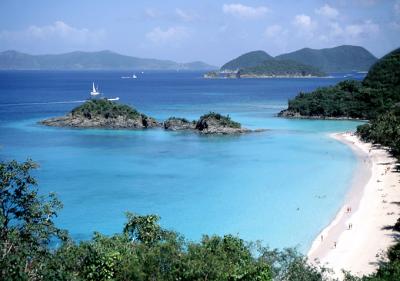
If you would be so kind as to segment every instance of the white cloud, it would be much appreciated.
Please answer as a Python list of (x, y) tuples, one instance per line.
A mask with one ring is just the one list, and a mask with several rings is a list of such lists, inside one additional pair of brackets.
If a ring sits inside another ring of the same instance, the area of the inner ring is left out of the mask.
[(322, 16), (330, 18), (336, 18), (339, 14), (338, 10), (332, 7), (327, 4), (323, 5), (325, 6), (319, 7), (321, 8), (315, 10), (315, 13)]
[(374, 38), (380, 31), (380, 26), (370, 20), (367, 20), (361, 23), (345, 25), (341, 26), (338, 22), (334, 22), (330, 23), (329, 28), (329, 32), (324, 33), (319, 37), (327, 40), (325, 41), (338, 41), (348, 43), (360, 43), (368, 39)]
[(330, 30), (330, 35), (333, 36), (339, 36), (343, 35), (343, 28), (336, 22), (334, 22), (330, 24), (331, 32)]
[(175, 43), (189, 36), (187, 29), (183, 27), (170, 27), (163, 30), (163, 29), (159, 27), (155, 27), (155, 28), (146, 34), (146, 38), (151, 41), (157, 43), (175, 42)]
[(266, 28), (264, 33), (266, 37), (270, 38), (274, 38), (280, 35), (281, 35), (286, 32), (283, 28), (282, 26), (275, 24), (270, 26), (269, 26)]
[(298, 14), (300, 15), (296, 15), (293, 22), (294, 24), (302, 29), (307, 30), (311, 30), (315, 28), (316, 26), (316, 22), (313, 21), (310, 16), (303, 14)]
[(255, 18), (259, 18), (265, 15), (269, 10), (267, 7), (263, 6), (255, 7), (247, 6), (237, 3), (235, 4), (224, 4), (222, 8), (222, 9), (225, 14), (229, 14), (236, 17), (241, 18), (250, 18), (254, 19)]
[(348, 25), (344, 28), (344, 31), (346, 35), (352, 38), (367, 37), (377, 34), (379, 31), (379, 25), (374, 23), (370, 20), (367, 20), (360, 24), (356, 24)]
[(57, 21), (50, 25), (42, 26), (31, 25), (27, 29), (18, 31), (10, 31), (4, 30), (0, 32), (0, 39), (5, 40), (12, 40), (19, 41), (24, 40), (31, 41), (33, 44), (35, 41), (64, 43), (74, 45), (79, 45), (90, 44), (98, 42), (105, 38), (105, 31), (103, 30), (90, 31), (89, 29), (85, 28), (81, 28), (81, 29), (73, 27), (62, 21)]
[(197, 19), (198, 19), (198, 15), (192, 12), (185, 11), (181, 9), (177, 8), (175, 10), (175, 14), (182, 20), (188, 22), (193, 21)]

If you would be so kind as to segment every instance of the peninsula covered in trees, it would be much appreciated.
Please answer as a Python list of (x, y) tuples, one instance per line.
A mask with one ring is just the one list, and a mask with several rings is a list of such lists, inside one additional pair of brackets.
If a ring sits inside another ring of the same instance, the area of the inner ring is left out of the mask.
[(365, 79), (361, 82), (350, 80), (343, 81), (334, 86), (328, 87), (320, 88), (310, 93), (300, 93), (293, 99), (289, 100), (287, 109), (282, 111), (279, 115), (283, 117), (326, 118), (338, 118), (375, 119), (381, 114), (391, 110), (399, 104), (400, 100), (400, 49), (396, 49), (379, 60), (376, 64), (372, 66)]
[(284, 110), (279, 113), (280, 117), (301, 118), (345, 118), (368, 119), (369, 123), (358, 127), (357, 132), (362, 138), (368, 141), (381, 144), (389, 147), (396, 156), (400, 157), (400, 48), (389, 53), (372, 66), (364, 80), (361, 82), (350, 80), (343, 81), (336, 85), (331, 87), (320, 88), (313, 92), (309, 93), (301, 93), (288, 102), (288, 109)]

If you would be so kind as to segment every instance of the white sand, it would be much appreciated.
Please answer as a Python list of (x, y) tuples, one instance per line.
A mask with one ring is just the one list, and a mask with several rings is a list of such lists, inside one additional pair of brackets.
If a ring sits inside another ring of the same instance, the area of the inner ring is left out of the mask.
[[(371, 144), (363, 142), (355, 135), (347, 133), (330, 135), (335, 139), (349, 145), (359, 158), (359, 163), (353, 179), (352, 186), (346, 197), (344, 205), (335, 218), (317, 237), (308, 253), (309, 261), (318, 261), (322, 264), (334, 270), (334, 276), (342, 278), (341, 270), (344, 269), (358, 275), (370, 274), (376, 270), (379, 257), (394, 243), (394, 232), (390, 229), (383, 229), (388, 226), (393, 226), (400, 214), (400, 205), (395, 202), (400, 203), (400, 174), (395, 171), (396, 161), (386, 150), (371, 146)], [(352, 208), (351, 212), (347, 212), (348, 207)], [(348, 230), (350, 224), (352, 224), (352, 229)], [(326, 188), (334, 188), (333, 185)]]

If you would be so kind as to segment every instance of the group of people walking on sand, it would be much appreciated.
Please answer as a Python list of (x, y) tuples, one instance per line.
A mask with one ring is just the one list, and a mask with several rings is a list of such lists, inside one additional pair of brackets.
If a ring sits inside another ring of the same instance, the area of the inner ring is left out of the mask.
[[(352, 212), (352, 208), (350, 206), (346, 208), (346, 213), (348, 213), (348, 214)], [(353, 228), (353, 224), (351, 223), (349, 223), (348, 226), (348, 230), (351, 230)], [(337, 247), (337, 243), (335, 240), (333, 243), (333, 248), (335, 249)], [(321, 238), (321, 242), (325, 241), (324, 240), (324, 236), (322, 235), (319, 237)]]

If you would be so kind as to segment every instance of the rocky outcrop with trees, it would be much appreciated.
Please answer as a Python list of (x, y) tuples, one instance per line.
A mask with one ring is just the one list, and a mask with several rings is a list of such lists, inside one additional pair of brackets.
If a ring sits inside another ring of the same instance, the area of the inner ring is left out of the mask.
[(66, 116), (51, 118), (40, 122), (41, 124), (49, 126), (62, 127), (89, 128), (123, 129), (139, 129), (159, 127), (162, 125), (155, 120), (155, 119), (144, 114), (127, 105), (118, 104), (114, 102), (103, 99), (96, 100), (90, 100), (78, 107), (74, 109), (68, 114)]
[(250, 129), (242, 128), (240, 123), (233, 121), (229, 116), (224, 116), (218, 113), (211, 112), (202, 116), (196, 121), (190, 121), (184, 118), (170, 117), (161, 124), (153, 118), (146, 115), (127, 105), (120, 104), (104, 99), (97, 100), (90, 100), (78, 107), (74, 109), (68, 114), (64, 116), (47, 119), (39, 122), (43, 125), (57, 127), (90, 128), (121, 129), (142, 129), (162, 127), (166, 130), (173, 131), (180, 131), (185, 130), (205, 134), (218, 134), (222, 135), (237, 134), (252, 132)]

